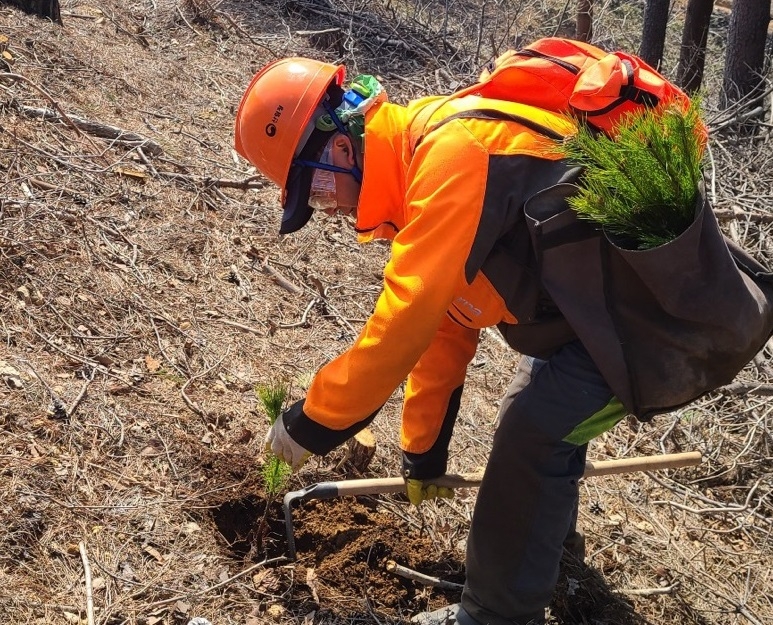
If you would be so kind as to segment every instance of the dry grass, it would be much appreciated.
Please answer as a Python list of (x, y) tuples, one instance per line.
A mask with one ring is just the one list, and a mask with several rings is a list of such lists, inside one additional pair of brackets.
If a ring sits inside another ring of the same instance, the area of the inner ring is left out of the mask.
[[(301, 397), (315, 370), (351, 343), (378, 294), (386, 247), (357, 248), (350, 232), (336, 221), (317, 221), (297, 235), (279, 239), (276, 195), (230, 148), (234, 108), (252, 72), (271, 58), (298, 53), (345, 60), (358, 70), (382, 74), (394, 101), (443, 90), (472, 77), (478, 65), (513, 42), (570, 30), (571, 15), (560, 16), (562, 3), (452, 2), (333, 2), (299, 1), (175, 0), (88, 3), (63, 0), (64, 29), (0, 7), (0, 32), (8, 36), (14, 78), (0, 75), (0, 385), (0, 606), (0, 617), (14, 623), (78, 623), (86, 619), (85, 554), (90, 564), (97, 623), (181, 623), (202, 615), (216, 624), (291, 620), (268, 608), (292, 602), (293, 566), (274, 567), (256, 583), (261, 554), (236, 554), (218, 530), (218, 514), (261, 492), (262, 441), (267, 425), (255, 394), (256, 385), (281, 378), (292, 385), (292, 398)], [(770, 350), (738, 377), (747, 386), (729, 388), (648, 426), (629, 421), (591, 445), (593, 459), (698, 449), (706, 459), (698, 469), (587, 480), (583, 487), (581, 523), (588, 535), (590, 567), (647, 622), (725, 625), (768, 622), (773, 614), (771, 464)], [(716, 136), (712, 144), (715, 204), (729, 232), (768, 260), (772, 259), (769, 126), (762, 126), (757, 138)], [(484, 466), (498, 401), (517, 363), (494, 334), (485, 334), (470, 376), (453, 447), (452, 470), (467, 471)], [(471, 491), (448, 503), (426, 506), (421, 519), (397, 499), (384, 502), (386, 509), (425, 525), (442, 548), (462, 548), (475, 494)], [(610, 3), (596, 13), (601, 43), (635, 48), (638, 5)], [(380, 445), (373, 474), (395, 474), (400, 464), (395, 432), (401, 395), (398, 390), (374, 426)], [(88, 127), (34, 116), (43, 107), (136, 134), (149, 142), (96, 137)], [(295, 486), (333, 477), (337, 451), (292, 479)], [(569, 596), (556, 618), (562, 623), (589, 622), (573, 615)], [(579, 597), (591, 579), (577, 576), (567, 587)], [(332, 40), (298, 32), (339, 28)]]

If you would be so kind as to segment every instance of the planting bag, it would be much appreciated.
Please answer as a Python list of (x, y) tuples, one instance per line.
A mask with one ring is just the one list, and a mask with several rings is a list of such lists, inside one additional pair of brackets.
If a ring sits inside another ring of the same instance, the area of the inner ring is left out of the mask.
[(730, 381), (762, 349), (773, 332), (773, 274), (723, 235), (701, 188), (694, 223), (674, 241), (649, 250), (626, 250), (588, 221), (581, 220), (567, 204), (567, 198), (577, 191), (574, 184), (559, 184), (533, 196), (523, 208), (543, 286), (596, 363), (615, 394), (632, 414), (642, 420), (677, 408)]

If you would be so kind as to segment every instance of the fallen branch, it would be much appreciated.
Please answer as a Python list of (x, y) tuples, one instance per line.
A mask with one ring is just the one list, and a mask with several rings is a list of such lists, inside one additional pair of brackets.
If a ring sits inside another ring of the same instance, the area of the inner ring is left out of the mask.
[(69, 188), (56, 185), (30, 176), (27, 180), (34, 187), (45, 190), (56, 191), (62, 194), (67, 195), (80, 202), (86, 202), (85, 196), (81, 193), (75, 190)]
[(387, 571), (419, 583), (447, 590), (452, 590), (459, 591), (463, 589), (463, 585), (439, 579), (419, 572), (404, 566), (398, 564), (392, 560), (388, 560), (384, 566)]
[(620, 589), (612, 591), (616, 594), (639, 596), (652, 596), (657, 595), (670, 594), (680, 585), (676, 583), (669, 586), (663, 587), (632, 589)]
[(773, 394), (773, 384), (748, 383), (744, 382), (735, 382), (717, 389), (723, 393), (742, 396), (747, 394), (768, 396)]
[[(136, 133), (130, 132), (117, 127), (82, 118), (72, 114), (66, 114), (57, 106), (56, 112), (50, 109), (33, 107), (15, 103), (15, 108), (29, 117), (39, 118), (49, 121), (66, 121), (77, 129), (98, 137), (107, 139), (132, 148), (140, 147), (147, 153), (153, 156), (163, 155), (163, 148), (157, 143)], [(3, 77), (9, 76), (6, 73)]]
[(71, 418), (85, 395), (88, 387), (94, 379), (96, 373), (96, 369), (91, 369), (89, 377), (85, 379), (85, 382), (79, 393), (67, 409), (67, 415)]
[(264, 273), (268, 274), (277, 285), (294, 294), (303, 294), (303, 289), (294, 284), (282, 276), (278, 271), (268, 264), (268, 259), (266, 258), (261, 264), (261, 269)]
[(260, 176), (252, 176), (243, 180), (217, 179), (208, 177), (194, 176), (172, 172), (160, 171), (157, 173), (161, 177), (189, 182), (210, 187), (231, 188), (243, 190), (258, 189), (264, 188), (267, 184), (262, 180)]
[(85, 577), (86, 593), (86, 601), (87, 621), (88, 625), (95, 625), (94, 614), (93, 590), (91, 574), (91, 570), (85, 547), (85, 543), (81, 541), (79, 544), (79, 549), (83, 564)]

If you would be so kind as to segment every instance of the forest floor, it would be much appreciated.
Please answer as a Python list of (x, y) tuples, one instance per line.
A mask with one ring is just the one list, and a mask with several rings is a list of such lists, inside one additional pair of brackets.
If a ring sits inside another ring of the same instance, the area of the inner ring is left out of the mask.
[[(492, 54), (546, 35), (572, 33), (572, 19), (561, 2), (265, 0), (62, 0), (62, 26), (0, 6), (0, 35), (7, 36), (0, 75), (0, 525), (0, 620), (13, 623), (88, 624), (88, 597), (97, 624), (183, 625), (200, 616), (214, 625), (276, 623), (380, 624), (405, 622), (417, 612), (457, 600), (464, 577), (464, 547), (477, 491), (465, 488), (453, 499), (412, 508), (402, 495), (304, 502), (292, 511), (298, 559), (290, 561), (280, 497), (268, 496), (261, 475), (267, 419), (255, 388), (281, 380), (291, 385), (291, 399), (301, 399), (316, 370), (350, 345), (373, 307), (389, 248), (378, 243), (360, 248), (346, 220), (317, 218), (296, 235), (278, 237), (278, 192), (237, 156), (231, 145), (235, 108), (253, 73), (271, 59), (296, 54), (346, 62), (350, 73), (379, 73), (393, 101), (450, 90), (473, 79)], [(581, 484), (580, 526), (588, 538), (585, 564), (566, 557), (550, 613), (551, 625), (757, 625), (773, 622), (773, 424), (771, 351), (769, 347), (728, 386), (647, 425), (629, 419), (591, 444), (589, 458), (596, 460), (695, 450), (704, 455), (698, 467), (586, 479)], [(713, 132), (707, 174), (712, 201), (727, 233), (767, 262), (773, 261), (770, 204), (773, 197), (771, 124), (760, 121), (754, 134), (723, 133), (736, 113), (715, 108), (721, 67), (707, 64), (707, 118)], [(485, 466), (499, 403), (518, 361), (493, 332), (485, 332), (469, 375), (452, 445), (451, 472), (472, 472)], [(402, 390), (398, 389), (372, 426), (379, 448), (365, 475), (351, 471), (343, 448), (309, 462), (286, 486), (291, 491), (320, 481), (399, 475), (398, 424)], [(595, 15), (596, 43), (635, 51), (643, 2), (605, 4)], [(452, 585), (448, 590), (426, 585), (386, 570), (389, 560)], [(672, 71), (683, 17), (677, 10), (670, 25), (665, 72)], [(727, 18), (719, 13), (712, 22), (709, 47), (719, 60)]]

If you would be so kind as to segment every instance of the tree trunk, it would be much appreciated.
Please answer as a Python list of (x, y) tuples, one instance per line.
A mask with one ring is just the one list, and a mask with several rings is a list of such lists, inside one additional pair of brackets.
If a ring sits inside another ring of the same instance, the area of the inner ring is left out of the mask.
[(680, 57), (677, 70), (677, 83), (688, 93), (694, 93), (700, 88), (703, 77), (707, 39), (714, 0), (689, 0), (682, 37), (680, 52)]
[(377, 447), (376, 439), (372, 432), (369, 428), (365, 428), (347, 441), (346, 448), (346, 455), (342, 463), (347, 475), (352, 473), (359, 476), (363, 475), (366, 471), (375, 454)]
[(48, 18), (58, 24), (62, 24), (60, 9), (59, 0), (0, 0), (0, 4), (5, 4), (14, 6), (29, 14), (37, 15), (43, 17)]
[(592, 38), (592, 26), (593, 0), (578, 0), (578, 6), (576, 24), (576, 38), (580, 41), (589, 42)]
[(644, 20), (642, 34), (642, 38), (639, 55), (644, 61), (656, 69), (660, 67), (664, 50), (665, 39), (670, 6), (670, 0), (647, 0), (644, 13)]
[(762, 91), (763, 79), (765, 68), (765, 45), (768, 27), (770, 20), (771, 0), (733, 0), (728, 35), (722, 93), (722, 102), (727, 107)]

